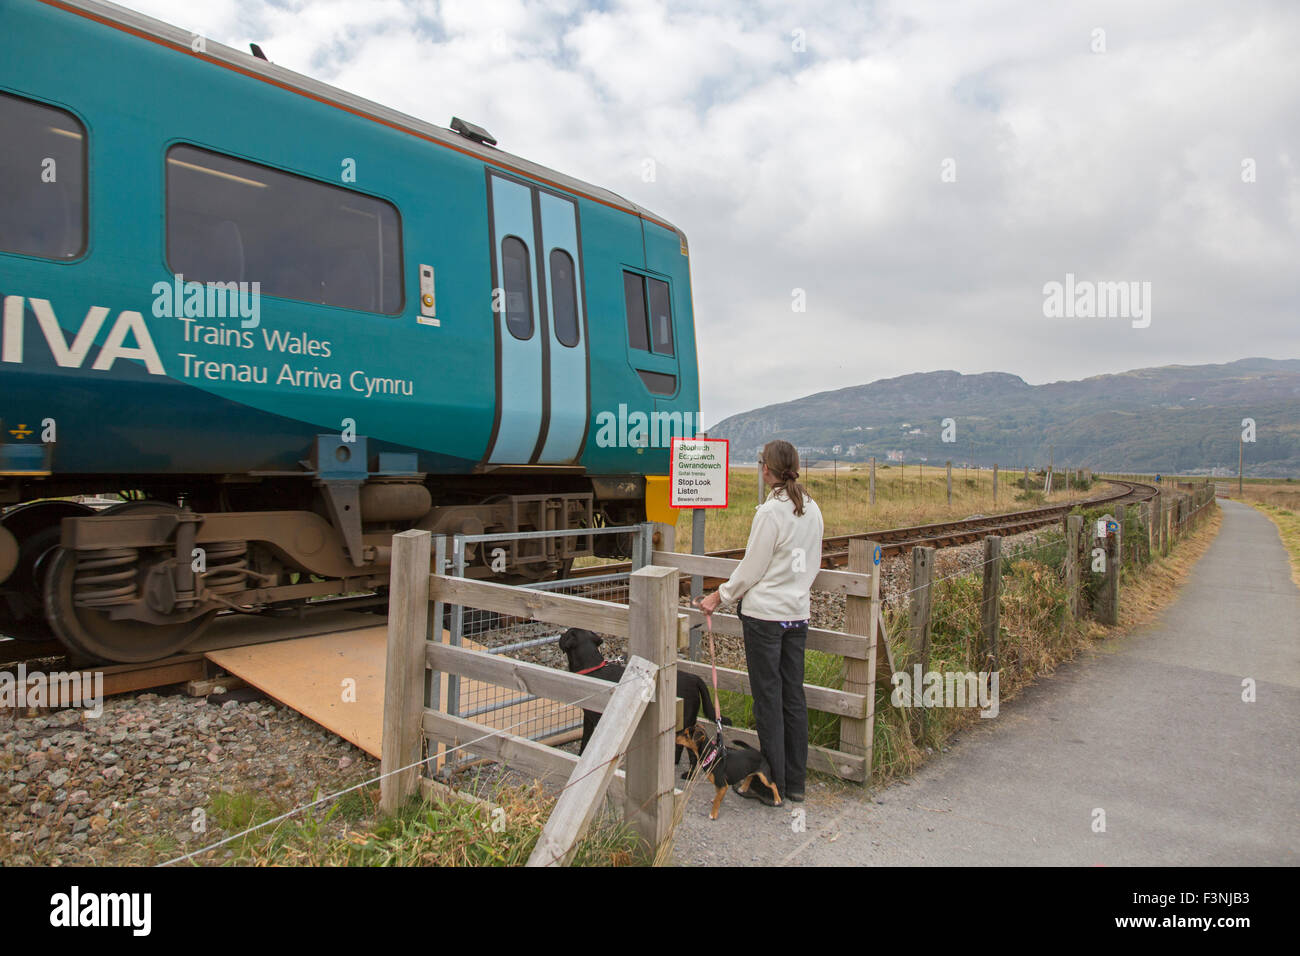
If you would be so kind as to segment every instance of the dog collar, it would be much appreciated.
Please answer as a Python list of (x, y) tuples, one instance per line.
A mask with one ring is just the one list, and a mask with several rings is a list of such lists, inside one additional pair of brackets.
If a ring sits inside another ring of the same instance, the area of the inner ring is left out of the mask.
[(602, 667), (608, 663), (623, 663), (623, 657), (608, 657), (593, 667), (587, 667), (583, 670), (577, 671), (577, 674), (590, 674), (591, 671), (597, 671), (602, 669)]

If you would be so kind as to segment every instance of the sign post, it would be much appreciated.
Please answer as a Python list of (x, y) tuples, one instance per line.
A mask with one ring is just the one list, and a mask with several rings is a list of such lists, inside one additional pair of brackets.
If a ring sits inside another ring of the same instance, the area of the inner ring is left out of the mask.
[[(670, 501), (674, 507), (689, 507), (692, 511), (692, 554), (704, 554), (705, 508), (726, 506), (728, 498), (729, 446), (725, 439), (712, 439), (702, 436), (695, 439), (674, 438), (671, 443), (670, 484)], [(689, 652), (690, 660), (698, 660), (700, 649), (700, 625), (691, 627)], [(691, 584), (692, 601), (697, 600), (703, 595), (703, 576), (694, 575)]]

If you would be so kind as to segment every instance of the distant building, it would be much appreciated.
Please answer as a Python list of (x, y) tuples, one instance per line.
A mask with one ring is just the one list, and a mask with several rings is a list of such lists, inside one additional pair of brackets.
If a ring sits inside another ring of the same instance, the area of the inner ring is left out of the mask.
[(886, 457), (888, 461), (892, 461), (899, 462), (903, 461), (904, 453), (900, 450), (892, 450), (887, 452)]
[(838, 444), (833, 445), (831, 450), (833, 455), (837, 455), (841, 454), (842, 450), (842, 445)]

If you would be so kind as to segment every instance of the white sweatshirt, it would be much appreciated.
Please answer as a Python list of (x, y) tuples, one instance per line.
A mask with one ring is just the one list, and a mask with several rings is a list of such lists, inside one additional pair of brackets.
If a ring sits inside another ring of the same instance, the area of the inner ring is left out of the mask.
[(824, 523), (819, 507), (808, 495), (804, 494), (804, 514), (795, 516), (793, 505), (782, 488), (770, 493), (766, 501), (756, 509), (744, 557), (718, 592), (724, 605), (743, 599), (744, 616), (771, 621), (801, 621), (810, 619), (810, 587), (819, 570)]

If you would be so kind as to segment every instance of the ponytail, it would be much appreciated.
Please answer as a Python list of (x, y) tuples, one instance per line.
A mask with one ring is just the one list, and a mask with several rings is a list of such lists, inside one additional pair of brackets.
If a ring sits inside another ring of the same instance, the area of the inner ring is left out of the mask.
[(792, 504), (796, 516), (802, 516), (804, 512), (804, 498), (807, 493), (806, 489), (798, 482), (799, 457), (797, 451), (789, 442), (782, 440), (774, 440), (764, 447), (762, 459), (770, 473), (780, 481), (773, 489), (783, 491)]

